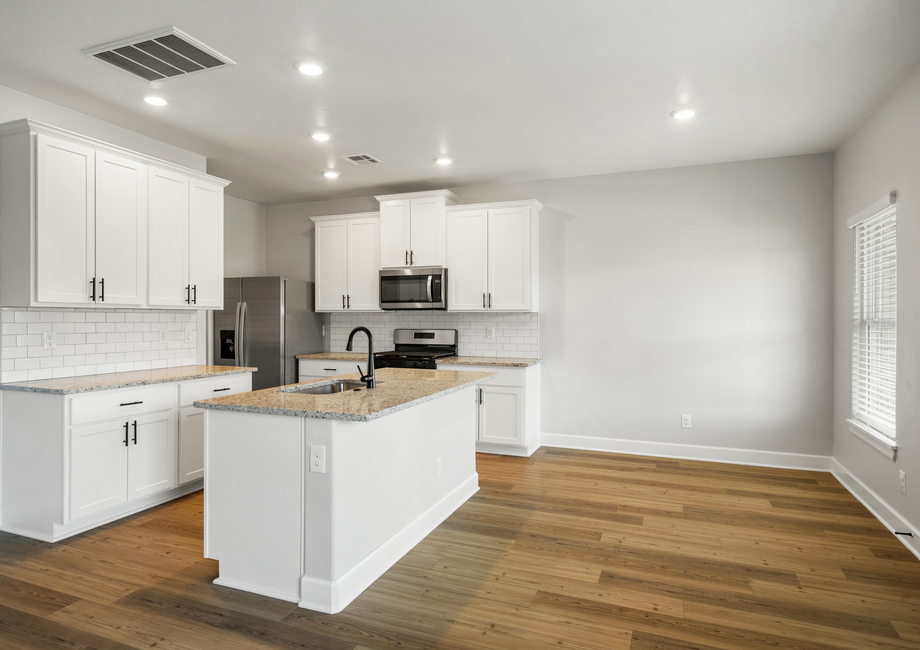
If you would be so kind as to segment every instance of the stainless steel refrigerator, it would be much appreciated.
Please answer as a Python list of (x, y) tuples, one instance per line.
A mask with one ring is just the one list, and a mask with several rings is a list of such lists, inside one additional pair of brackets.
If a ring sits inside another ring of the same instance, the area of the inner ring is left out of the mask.
[(298, 379), (296, 355), (325, 351), (324, 327), (329, 325), (329, 314), (317, 314), (314, 310), (314, 284), (275, 276), (265, 277), (226, 278), (224, 286), (224, 310), (214, 311), (212, 346), (214, 365), (251, 366), (259, 368), (251, 381), (254, 390), (295, 383)]

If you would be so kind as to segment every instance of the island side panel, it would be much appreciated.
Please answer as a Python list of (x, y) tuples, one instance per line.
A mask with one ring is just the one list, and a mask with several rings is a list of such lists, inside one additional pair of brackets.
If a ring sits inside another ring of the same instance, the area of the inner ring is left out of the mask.
[[(332, 479), (332, 550), (331, 583), (325, 559), (320, 555), (306, 557), (301, 606), (333, 613), (339, 611), (478, 490), (478, 475), (475, 468), (476, 405), (473, 386), (368, 422), (333, 421), (331, 449), (326, 458), (328, 475), (307, 474), (307, 512), (321, 509), (324, 496), (323, 480)], [(326, 531), (308, 526), (305, 537), (309, 548), (312, 536)], [(311, 438), (310, 423), (307, 419), (307, 440)], [(440, 477), (437, 472), (437, 461), (440, 457)]]
[(206, 530), (206, 557), (218, 560), (220, 577), (214, 583), (294, 602), (299, 600), (299, 578), (302, 572), (303, 484), (306, 457), (303, 445), (303, 419), (294, 417), (212, 410), (206, 412), (205, 524)]

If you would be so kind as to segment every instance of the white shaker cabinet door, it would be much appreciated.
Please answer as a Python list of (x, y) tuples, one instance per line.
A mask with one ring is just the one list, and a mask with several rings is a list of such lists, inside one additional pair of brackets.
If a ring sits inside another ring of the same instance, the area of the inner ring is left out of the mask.
[(346, 309), (347, 283), (347, 269), (348, 239), (347, 224), (344, 220), (331, 222), (317, 223), (315, 229), (316, 285), (316, 311), (342, 311)]
[(130, 437), (128, 449), (128, 500), (156, 493), (177, 486), (176, 409), (138, 417), (130, 421)]
[(95, 151), (89, 147), (37, 134), (37, 196), (36, 200), (37, 290), (37, 302), (85, 304), (92, 302), (91, 282), (95, 275)]
[(450, 213), (448, 217), (448, 309), (460, 311), (481, 311), (487, 309), (487, 247), (488, 235), (486, 210), (471, 210)]
[(352, 310), (379, 311), (379, 218), (349, 220), (347, 225), (348, 233), (348, 285), (346, 307)]
[(127, 502), (128, 448), (125, 444), (129, 434), (125, 421), (113, 421), (107, 423), (76, 427), (71, 430), (70, 499), (70, 519), (74, 519)]
[(444, 267), (444, 207), (443, 198), (439, 197), (410, 199), (410, 262), (412, 267)]
[(148, 212), (149, 232), (148, 301), (151, 306), (189, 306), (188, 270), (189, 177), (173, 172), (151, 167), (149, 171), (148, 196), (149, 208)]
[(95, 158), (96, 170), (95, 260), (97, 288), (97, 305), (140, 305), (146, 302), (147, 244), (147, 165), (98, 151)]
[(219, 309), (223, 308), (223, 188), (218, 185), (193, 179), (190, 184), (189, 211), (189, 280), (191, 286), (191, 301), (193, 307)]
[(179, 416), (179, 424), (178, 483), (182, 484), (204, 477), (204, 410), (192, 407), (180, 409)]
[(410, 266), (410, 200), (394, 200), (381, 202), (380, 209), (380, 264), (382, 268), (400, 268)]
[(479, 425), (478, 442), (511, 445), (519, 446), (524, 444), (524, 388), (519, 388), (484, 385), (480, 387), (481, 395), (481, 404), (479, 408)]
[(497, 311), (525, 311), (531, 309), (531, 279), (530, 275), (531, 259), (531, 248), (530, 207), (489, 209), (488, 230), (488, 242), (489, 292), (491, 299), (491, 309)]

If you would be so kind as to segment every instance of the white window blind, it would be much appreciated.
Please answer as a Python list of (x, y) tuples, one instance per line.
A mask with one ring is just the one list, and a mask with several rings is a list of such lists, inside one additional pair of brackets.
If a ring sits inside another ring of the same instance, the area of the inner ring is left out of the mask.
[(854, 317), (852, 367), (852, 416), (887, 437), (894, 438), (896, 433), (896, 334), (897, 306), (896, 223), (896, 208), (893, 194), (890, 204), (851, 225), (854, 232)]

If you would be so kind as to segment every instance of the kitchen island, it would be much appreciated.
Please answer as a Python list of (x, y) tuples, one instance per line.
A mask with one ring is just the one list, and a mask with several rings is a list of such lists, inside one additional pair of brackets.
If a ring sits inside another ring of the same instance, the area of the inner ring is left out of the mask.
[[(494, 373), (445, 370), (379, 369), (376, 388), (322, 395), (304, 394), (297, 389), (331, 383), (328, 379), (195, 402), (195, 406), (206, 409), (205, 556), (219, 561), (219, 575), (215, 583), (298, 603), (302, 607), (329, 613), (340, 611), (479, 489), (475, 467), (476, 385), (494, 377)], [(357, 373), (336, 379), (358, 379)]]

